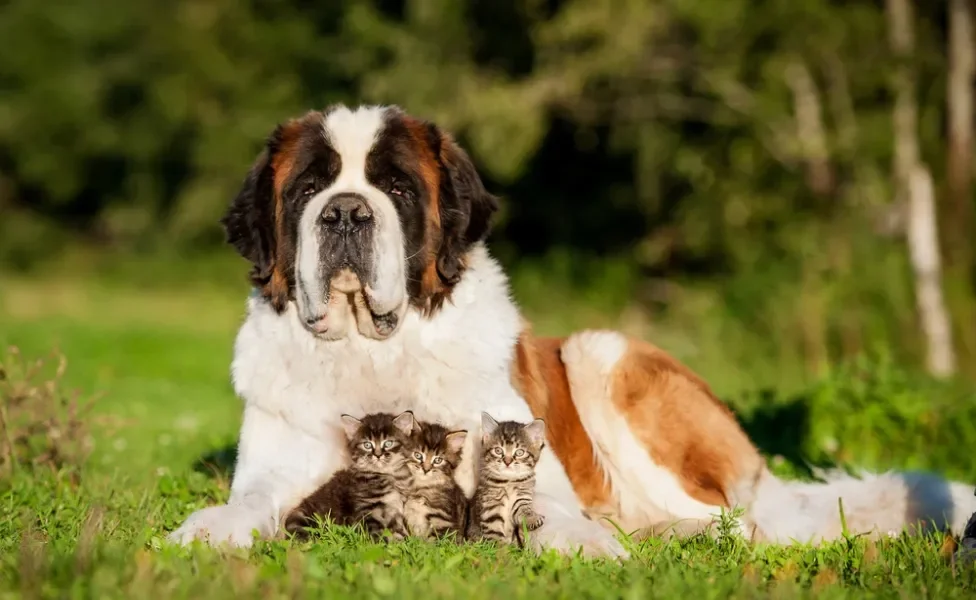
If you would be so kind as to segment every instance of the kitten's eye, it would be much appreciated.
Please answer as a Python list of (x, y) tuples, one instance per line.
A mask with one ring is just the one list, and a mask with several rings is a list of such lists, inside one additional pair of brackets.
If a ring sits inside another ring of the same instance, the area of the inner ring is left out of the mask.
[(524, 449), (519, 449), (515, 451), (514, 456), (520, 458), (526, 455)]
[(421, 461), (423, 460), (423, 456), (422, 454), (418, 452), (413, 455), (416, 460)]
[(441, 457), (436, 457), (432, 462), (433, 465), (439, 465), (443, 463), (443, 458)]
[(382, 446), (384, 449), (388, 449), (392, 448), (394, 444), (392, 440), (388, 440), (384, 441)]
[(499, 457), (503, 456), (504, 453), (501, 447), (496, 447), (492, 449), (492, 454), (495, 456)]
[(364, 441), (362, 445), (364, 449), (368, 450), (372, 450), (373, 446), (372, 442), (368, 441)]

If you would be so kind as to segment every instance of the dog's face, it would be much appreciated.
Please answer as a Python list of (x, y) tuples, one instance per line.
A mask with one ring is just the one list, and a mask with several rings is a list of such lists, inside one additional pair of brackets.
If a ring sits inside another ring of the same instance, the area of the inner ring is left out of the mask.
[(428, 315), (439, 308), (464, 273), (466, 253), (472, 244), (485, 238), (498, 200), (487, 191), (466, 153), (445, 133), (432, 124), (410, 117), (395, 107), (362, 107), (354, 111), (340, 105), (323, 112), (315, 111), (275, 128), (222, 222), (236, 250), (254, 264), (250, 278), (279, 312), (292, 300), (305, 327), (323, 340), (346, 337), (352, 321), (361, 334), (378, 340), (394, 334), (410, 306)]

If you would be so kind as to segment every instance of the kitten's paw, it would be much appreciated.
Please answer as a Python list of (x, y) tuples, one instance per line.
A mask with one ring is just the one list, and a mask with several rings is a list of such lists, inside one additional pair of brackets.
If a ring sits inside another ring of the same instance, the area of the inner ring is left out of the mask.
[(289, 514), (285, 520), (283, 527), (284, 532), (288, 533), (298, 539), (306, 539), (309, 535), (308, 529), (318, 525), (313, 515), (309, 515), (302, 511), (296, 510)]
[(537, 514), (532, 515), (522, 519), (522, 523), (528, 531), (533, 531), (543, 526), (545, 522), (545, 517), (541, 515)]
[(182, 525), (167, 537), (168, 542), (185, 545), (195, 540), (201, 540), (212, 546), (224, 544), (246, 548), (252, 546), (254, 530), (261, 537), (269, 537), (274, 531), (274, 519), (270, 514), (238, 505), (221, 505), (202, 509), (190, 515)]

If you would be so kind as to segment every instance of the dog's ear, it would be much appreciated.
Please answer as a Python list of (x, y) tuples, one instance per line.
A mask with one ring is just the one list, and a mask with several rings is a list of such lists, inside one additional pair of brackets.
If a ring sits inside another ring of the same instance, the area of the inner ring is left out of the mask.
[(441, 245), (437, 254), (436, 268), (441, 280), (448, 285), (453, 285), (459, 280), (464, 269), (463, 257), (471, 245), (486, 238), (490, 230), (491, 218), (499, 207), (498, 199), (487, 191), (470, 157), (454, 140), (451, 136), (431, 124), (428, 128), (428, 134), (440, 165), (441, 179), (439, 194), (439, 205), (442, 234)]
[(270, 281), (275, 264), (274, 199), (272, 159), (277, 149), (282, 128), (278, 126), (268, 139), (266, 145), (249, 170), (237, 195), (231, 203), (228, 210), (220, 222), (225, 231), (227, 242), (234, 246), (238, 253), (253, 264), (250, 278), (255, 286), (263, 287)]

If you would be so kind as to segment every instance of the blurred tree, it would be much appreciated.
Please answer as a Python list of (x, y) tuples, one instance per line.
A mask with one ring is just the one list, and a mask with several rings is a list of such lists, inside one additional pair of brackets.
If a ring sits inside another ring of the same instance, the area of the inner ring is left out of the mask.
[[(6, 0), (0, 11), (0, 96), (0, 257), (36, 258), (66, 231), (118, 248), (216, 248), (221, 237), (216, 221), (275, 122), (334, 101), (396, 103), (457, 133), (493, 187), (506, 197), (494, 244), (515, 271), (541, 261), (548, 276), (564, 272), (581, 289), (623, 264), (612, 290), (602, 278), (600, 294), (632, 301), (704, 336), (706, 315), (719, 315), (715, 344), (731, 333), (746, 335), (765, 357), (797, 356), (812, 370), (876, 344), (896, 349), (900, 359), (926, 362), (925, 347), (940, 346), (947, 357), (953, 342), (918, 344), (939, 336), (934, 313), (913, 302), (939, 290), (939, 277), (917, 251), (937, 236), (906, 208), (926, 205), (898, 200), (909, 189), (946, 188), (940, 219), (946, 236), (948, 301), (956, 326), (960, 362), (976, 364), (973, 254), (958, 261), (952, 249), (972, 236), (972, 51), (970, 3), (916, 2), (910, 61), (900, 61), (883, 41), (889, 32), (885, 4), (874, 0), (475, 0), (244, 0), (146, 0)], [(890, 74), (911, 73), (910, 89), (891, 85)], [(909, 163), (930, 169), (913, 180)], [(897, 106), (912, 122), (892, 121)], [(908, 234), (912, 252), (894, 238)]]
[(913, 64), (915, 47), (915, 13), (911, 0), (886, 0), (889, 22), (889, 41), (897, 63), (893, 78), (895, 101), (893, 112), (895, 139), (894, 180), (899, 200), (907, 202), (907, 238), (912, 266), (914, 271), (916, 300), (923, 333), (927, 347), (926, 365), (932, 375), (947, 376), (955, 372), (955, 355), (948, 316), (943, 296), (941, 266), (934, 188), (930, 171), (920, 156), (917, 131), (916, 80)]
[(949, 63), (947, 97), (948, 142), (946, 168), (947, 172), (948, 218), (944, 220), (948, 241), (946, 245), (948, 262), (963, 265), (964, 270), (972, 266), (972, 256), (971, 227), (974, 213), (972, 208), (973, 130), (973, 88), (976, 71), (976, 46), (974, 42), (972, 5), (970, 0), (949, 0), (949, 27), (948, 54)]

